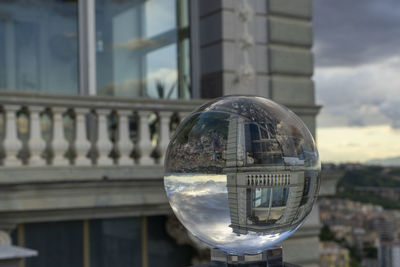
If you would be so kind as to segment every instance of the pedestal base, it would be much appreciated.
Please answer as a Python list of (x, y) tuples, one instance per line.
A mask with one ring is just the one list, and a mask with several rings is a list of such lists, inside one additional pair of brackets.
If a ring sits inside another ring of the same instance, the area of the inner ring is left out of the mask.
[(240, 256), (227, 254), (219, 249), (211, 249), (211, 262), (207, 264), (197, 265), (193, 267), (301, 267), (293, 264), (284, 263), (282, 257), (283, 257), (282, 248), (280, 247), (273, 247), (259, 254), (253, 255), (247, 255), (247, 254)]

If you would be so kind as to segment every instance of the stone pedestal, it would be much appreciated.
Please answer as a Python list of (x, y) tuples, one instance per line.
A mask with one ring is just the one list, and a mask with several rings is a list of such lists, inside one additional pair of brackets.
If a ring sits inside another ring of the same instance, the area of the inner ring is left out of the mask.
[(210, 263), (193, 266), (194, 267), (300, 267), (300, 266), (284, 263), (282, 259), (282, 247), (273, 247), (259, 254), (255, 255), (245, 255), (241, 256), (229, 255), (217, 249), (211, 249), (211, 261)]

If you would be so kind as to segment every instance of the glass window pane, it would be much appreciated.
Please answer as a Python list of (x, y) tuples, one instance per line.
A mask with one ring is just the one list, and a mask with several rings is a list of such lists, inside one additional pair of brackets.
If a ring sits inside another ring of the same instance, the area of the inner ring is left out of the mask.
[(75, 266), (79, 267), (83, 265), (83, 230), (82, 221), (70, 221), (66, 222), (59, 222), (39, 223), (25, 224), (25, 246), (38, 251), (39, 256), (26, 259), (26, 267), (68, 267)]
[(260, 138), (258, 126), (255, 124), (250, 124), (250, 132), (252, 141), (259, 140)]
[(270, 204), (268, 203), (270, 202), (271, 190), (270, 188), (256, 188), (255, 190), (254, 188), (253, 199), (253, 207), (256, 208), (268, 208)]
[(0, 60), (4, 64), (0, 64), (0, 88), (8, 90), (31, 90), (47, 92), (78, 93), (78, 17), (77, 0), (35, 0), (33, 1), (4, 1), (0, 2), (1, 15), (0, 20)]
[[(4, 62), (5, 63), (6, 59), (5, 54), (6, 52), (6, 48), (5, 43), (6, 45), (5, 38), (5, 23), (0, 18), (0, 62)], [(6, 84), (6, 64), (1, 64), (0, 65), (0, 89), (5, 89), (7, 85)]]
[(90, 253), (92, 266), (101, 267), (110, 267), (108, 266), (122, 267), (141, 266), (141, 223), (140, 218), (117, 218), (113, 219), (102, 219), (90, 221), (90, 239), (91, 249)]
[(281, 207), (286, 206), (286, 204), (288, 196), (289, 191), (288, 188), (278, 187), (280, 188), (273, 188), (272, 205), (272, 207)]
[[(97, 80), (98, 94), (125, 97), (177, 98), (188, 96), (179, 89), (183, 86), (178, 86), (178, 59), (177, 2), (169, 0), (97, 0), (96, 4)], [(190, 79), (182, 79), (181, 83), (190, 82)], [(186, 64), (182, 64), (182, 68), (187, 68)], [(188, 52), (182, 54), (188, 57)]]
[(150, 52), (147, 56), (147, 88), (148, 96), (155, 98), (166, 98), (164, 99), (178, 98), (177, 77), (177, 48), (175, 43), (166, 47)]
[(176, 1), (170, 0), (150, 0), (145, 2), (145, 16), (144, 20), (145, 30), (145, 37), (151, 37), (172, 30), (176, 29)]

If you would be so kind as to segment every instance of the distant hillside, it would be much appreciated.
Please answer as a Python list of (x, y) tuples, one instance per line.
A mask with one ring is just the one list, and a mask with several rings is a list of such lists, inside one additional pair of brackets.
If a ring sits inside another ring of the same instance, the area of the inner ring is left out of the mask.
[(399, 178), (400, 174), (400, 167), (395, 167), (389, 168), (377, 166), (364, 166), (364, 167), (357, 169), (346, 170), (344, 176), (339, 180), (338, 185), (339, 188), (344, 187), (344, 188), (355, 187), (400, 187), (400, 182)]
[(366, 162), (365, 161), (365, 165), (371, 165), (388, 166), (400, 166), (400, 156), (398, 157), (387, 158), (381, 159), (373, 159)]
[[(400, 167), (363, 166), (357, 169), (348, 169), (339, 181), (337, 185), (337, 197), (349, 199), (362, 202), (380, 205), (387, 209), (400, 209), (400, 203), (397, 197), (393, 198), (393, 192), (396, 192), (400, 189)], [(376, 191), (374, 188), (380, 189)], [(395, 196), (398, 196), (397, 192)]]

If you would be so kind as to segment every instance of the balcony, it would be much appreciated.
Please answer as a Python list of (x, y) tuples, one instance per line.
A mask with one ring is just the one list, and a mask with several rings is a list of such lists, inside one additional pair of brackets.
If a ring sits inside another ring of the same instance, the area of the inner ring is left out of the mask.
[[(0, 229), (12, 229), (17, 223), (39, 222), (43, 221), (85, 219), (125, 216), (139, 216), (171, 213), (162, 184), (164, 154), (171, 134), (182, 119), (195, 108), (205, 102), (201, 99), (185, 100), (142, 99), (128, 99), (111, 97), (89, 96), (57, 95), (36, 93), (9, 92), (1, 91), (0, 97)], [(315, 116), (319, 107), (301, 106), (291, 106), (291, 109), (304, 118)]]
[(204, 102), (203, 100), (126, 99), (110, 97), (59, 95), (32, 93), (4, 92), (0, 93), (0, 219), (0, 229), (8, 224), (13, 225), (23, 222), (43, 221), (65, 219), (80, 219), (113, 216), (164, 214), (170, 211), (162, 186), (164, 153), (167, 147), (170, 135), (182, 119), (195, 108)]

